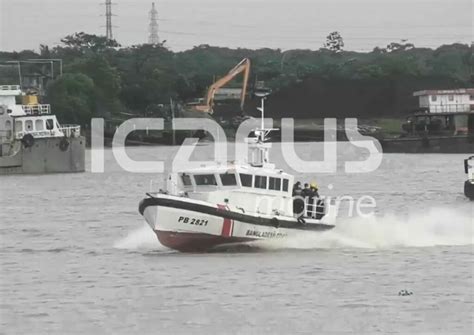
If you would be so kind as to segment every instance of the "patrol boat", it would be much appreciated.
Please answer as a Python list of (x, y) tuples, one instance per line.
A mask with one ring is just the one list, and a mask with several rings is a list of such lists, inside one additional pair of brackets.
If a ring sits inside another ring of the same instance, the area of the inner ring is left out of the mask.
[[(50, 173), (81, 172), (85, 170), (85, 139), (80, 133), (80, 125), (60, 125), (55, 115), (52, 115), (50, 105), (38, 103), (38, 96), (32, 93), (24, 94), (18, 85), (2, 85), (0, 89), (0, 174), (20, 174), (25, 173), (29, 174)], [(23, 104), (16, 104), (16, 96), (20, 96)]]
[(465, 181), (464, 188), (464, 192), (465, 196), (469, 198), (470, 200), (474, 200), (474, 156), (470, 156), (469, 158), (464, 160), (464, 163), (465, 173), (468, 174), (468, 180)]
[[(205, 251), (219, 246), (268, 239), (279, 239), (297, 235), (324, 231), (334, 228), (336, 212), (335, 207), (323, 199), (313, 200), (294, 199), (292, 192), (294, 177), (269, 162), (269, 151), (271, 144), (266, 142), (266, 137), (272, 129), (265, 129), (263, 121), (265, 97), (262, 97), (262, 105), (259, 109), (262, 114), (261, 128), (254, 131), (255, 137), (248, 138), (250, 158), (241, 163), (231, 162), (214, 164), (193, 169), (179, 171), (170, 174), (167, 179), (166, 190), (150, 193), (139, 203), (139, 211), (164, 246), (183, 252)], [(300, 213), (295, 213), (294, 208), (304, 208)]]

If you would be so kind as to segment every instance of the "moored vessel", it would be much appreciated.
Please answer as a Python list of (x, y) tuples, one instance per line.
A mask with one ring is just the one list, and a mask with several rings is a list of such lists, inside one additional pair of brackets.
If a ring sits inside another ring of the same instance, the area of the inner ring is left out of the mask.
[[(81, 134), (79, 125), (60, 125), (55, 115), (51, 114), (51, 105), (38, 103), (38, 96), (32, 93), (24, 94), (18, 85), (2, 85), (0, 89), (0, 174), (32, 174), (78, 172), (85, 172), (85, 139)], [(21, 97), (22, 104), (16, 104), (16, 97)]]
[(266, 143), (266, 137), (272, 129), (265, 129), (263, 124), (264, 104), (265, 97), (262, 97), (262, 124), (260, 129), (255, 130), (256, 137), (248, 138), (250, 158), (242, 162), (217, 163), (193, 169), (186, 169), (171, 173), (167, 179), (166, 190), (150, 193), (139, 203), (139, 211), (164, 246), (183, 252), (206, 251), (217, 246), (269, 239), (281, 239), (302, 234), (318, 233), (334, 228), (336, 208), (322, 198), (293, 198), (294, 177), (270, 163), (269, 156), (270, 143)]
[(427, 90), (415, 92), (413, 95), (419, 99), (419, 107), (407, 118), (407, 122), (403, 124), (403, 135), (397, 138), (386, 138), (380, 140), (384, 152), (389, 153), (470, 153), (474, 152), (474, 88), (466, 88), (465, 89), (445, 90)]

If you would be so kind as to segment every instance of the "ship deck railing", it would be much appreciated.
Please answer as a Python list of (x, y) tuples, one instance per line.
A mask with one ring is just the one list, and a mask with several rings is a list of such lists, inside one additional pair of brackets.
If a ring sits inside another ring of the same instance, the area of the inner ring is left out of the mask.
[(323, 199), (316, 197), (312, 198), (309, 198), (305, 199), (303, 217), (307, 218), (311, 218), (320, 219), (325, 215), (326, 215), (326, 207), (325, 202)]
[(20, 90), (20, 86), (18, 85), (0, 85), (0, 91), (16, 91)]
[(49, 104), (37, 104), (33, 105), (22, 105), (23, 111), (28, 115), (44, 115), (51, 114), (51, 108)]
[(66, 137), (77, 137), (79, 136), (81, 131), (81, 127), (79, 125), (75, 125), (69, 124), (71, 125), (62, 125), (59, 129), (64, 135)]

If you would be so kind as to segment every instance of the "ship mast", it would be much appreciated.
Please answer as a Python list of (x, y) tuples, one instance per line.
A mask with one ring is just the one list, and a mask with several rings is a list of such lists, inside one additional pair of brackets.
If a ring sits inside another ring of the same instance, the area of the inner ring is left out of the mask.
[(256, 108), (261, 112), (261, 123), (260, 128), (255, 129), (254, 133), (257, 137), (249, 139), (249, 146), (251, 153), (251, 159), (250, 164), (253, 166), (262, 167), (267, 164), (269, 164), (269, 149), (271, 148), (271, 144), (266, 142), (266, 138), (269, 133), (274, 130), (278, 130), (275, 128), (265, 128), (264, 119), (265, 121), (265, 101), (267, 97), (270, 93), (271, 92), (267, 91), (263, 92), (258, 92), (254, 94), (261, 99), (261, 106)]

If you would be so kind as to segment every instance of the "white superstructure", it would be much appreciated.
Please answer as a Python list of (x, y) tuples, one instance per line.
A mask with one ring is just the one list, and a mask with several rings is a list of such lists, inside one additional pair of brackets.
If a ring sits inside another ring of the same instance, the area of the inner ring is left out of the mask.
[(60, 125), (55, 115), (51, 114), (51, 105), (39, 103), (37, 95), (33, 92), (23, 93), (18, 85), (2, 85), (0, 89), (0, 174), (32, 174), (81, 172), (85, 170), (85, 150), (86, 140), (80, 133), (80, 125)]
[(442, 90), (426, 90), (414, 92), (413, 95), (419, 98), (419, 108), (425, 109), (431, 113), (450, 113), (469, 112), (474, 109), (474, 88), (466, 88), (464, 89)]
[[(29, 134), (34, 138), (61, 137), (72, 137), (80, 135), (80, 126), (74, 125), (67, 125), (61, 126), (57, 120), (56, 116), (51, 114), (51, 109), (49, 104), (39, 104), (36, 95), (24, 95), (19, 86), (13, 85), (5, 85), (0, 87), (0, 142), (5, 143), (23, 139), (25, 135)], [(19, 104), (16, 101), (17, 97), (21, 98), (23, 103)]]

